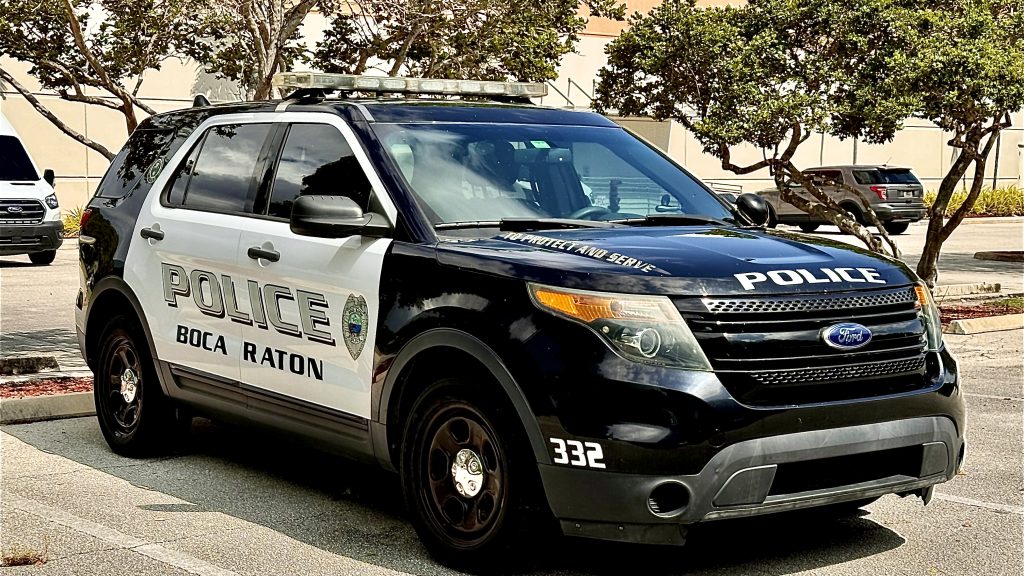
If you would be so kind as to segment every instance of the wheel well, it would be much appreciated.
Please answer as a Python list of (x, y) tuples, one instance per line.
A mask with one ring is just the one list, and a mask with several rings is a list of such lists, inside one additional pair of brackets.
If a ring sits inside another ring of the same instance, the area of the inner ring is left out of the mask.
[(456, 375), (470, 378), (479, 385), (488, 387), (495, 397), (507, 403), (512, 408), (511, 402), (488, 368), (479, 359), (467, 352), (454, 347), (436, 346), (422, 351), (405, 364), (395, 382), (388, 404), (388, 413), (386, 419), (388, 434), (388, 449), (391, 462), (397, 466), (400, 456), (401, 439), (404, 433), (404, 423), (414, 403), (425, 386), (439, 377)]
[(86, 337), (86, 357), (87, 363), (91, 369), (96, 370), (94, 363), (101, 333), (105, 323), (118, 314), (126, 316), (135, 321), (137, 325), (141, 325), (133, 304), (127, 296), (118, 290), (108, 289), (99, 295), (90, 305), (85, 333)]

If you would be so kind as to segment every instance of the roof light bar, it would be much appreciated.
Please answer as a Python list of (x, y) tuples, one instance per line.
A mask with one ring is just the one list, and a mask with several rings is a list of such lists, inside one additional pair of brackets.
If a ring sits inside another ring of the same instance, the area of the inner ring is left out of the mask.
[(305, 72), (287, 72), (275, 74), (273, 84), (278, 88), (336, 90), (346, 92), (365, 92), (456, 95), (477, 95), (497, 97), (535, 98), (547, 96), (547, 86), (542, 83), (508, 82), (394, 77), (385, 77)]

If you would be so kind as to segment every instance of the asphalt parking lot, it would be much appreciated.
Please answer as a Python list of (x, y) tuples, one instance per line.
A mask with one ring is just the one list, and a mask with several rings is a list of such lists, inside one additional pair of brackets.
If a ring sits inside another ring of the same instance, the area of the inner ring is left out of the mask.
[[(15, 548), (47, 552), (45, 565), (3, 569), (5, 574), (212, 574), (452, 574), (427, 556), (405, 515), (396, 478), (374, 469), (294, 445), (284, 439), (199, 420), (180, 451), (165, 458), (141, 460), (122, 459), (108, 450), (93, 417), (0, 427), (0, 548), (5, 554)], [(935, 500), (925, 508), (917, 499), (887, 496), (853, 516), (833, 520), (812, 514), (794, 514), (710, 524), (692, 530), (687, 548), (665, 549), (557, 539), (534, 553), (532, 574), (660, 574), (1017, 575), (1024, 564), (1024, 368), (1024, 332), (1020, 330), (968, 336), (946, 336), (966, 378), (970, 450), (965, 474), (937, 488)], [(23, 257), (0, 260), (0, 350), (15, 340), (58, 353), (61, 362), (75, 362), (72, 302), (77, 288), (77, 254), (71, 241), (51, 267), (31, 267)], [(943, 282), (1002, 281), (1010, 291), (1021, 291), (1022, 265), (972, 260), (975, 250), (1022, 249), (1022, 228), (1020, 222), (965, 226), (954, 235), (943, 254)], [(900, 240), (908, 259), (916, 260), (924, 234), (923, 226), (914, 226)], [(843, 238), (824, 229), (824, 236)]]

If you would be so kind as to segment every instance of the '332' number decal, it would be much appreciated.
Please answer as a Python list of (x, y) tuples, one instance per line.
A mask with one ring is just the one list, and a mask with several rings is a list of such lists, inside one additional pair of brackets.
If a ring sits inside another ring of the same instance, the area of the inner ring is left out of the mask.
[(593, 442), (581, 442), (574, 440), (565, 440), (558, 438), (549, 438), (554, 447), (555, 457), (552, 461), (557, 464), (567, 464), (575, 466), (603, 469), (607, 467), (603, 461), (603, 451), (600, 444)]

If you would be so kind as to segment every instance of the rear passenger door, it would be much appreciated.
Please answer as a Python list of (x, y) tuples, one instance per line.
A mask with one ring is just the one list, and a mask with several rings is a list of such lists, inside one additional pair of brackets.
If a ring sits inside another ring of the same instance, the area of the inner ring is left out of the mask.
[(243, 274), (263, 286), (264, 315), (254, 315), (252, 323), (242, 327), (241, 380), (253, 391), (262, 411), (279, 411), (281, 406), (302, 410), (324, 409), (364, 418), (370, 416), (370, 396), (376, 327), (379, 316), (379, 284), (383, 261), (392, 241), (387, 238), (364, 238), (359, 235), (334, 239), (293, 235), (288, 225), (293, 201), (300, 195), (347, 195), (364, 209), (384, 214), (394, 224), (396, 212), (349, 127), (338, 117), (326, 114), (288, 113), (283, 115), (285, 132), (263, 190), (262, 208), (242, 228), (238, 253)]
[(236, 382), (239, 378), (238, 356), (241, 345), (242, 325), (249, 317), (246, 279), (238, 261), (239, 234), (254, 206), (257, 177), (274, 125), (270, 123), (249, 123), (218, 121), (196, 131), (167, 164), (173, 168), (162, 170), (142, 208), (125, 263), (125, 279), (141, 302), (159, 360), (207, 375)]

